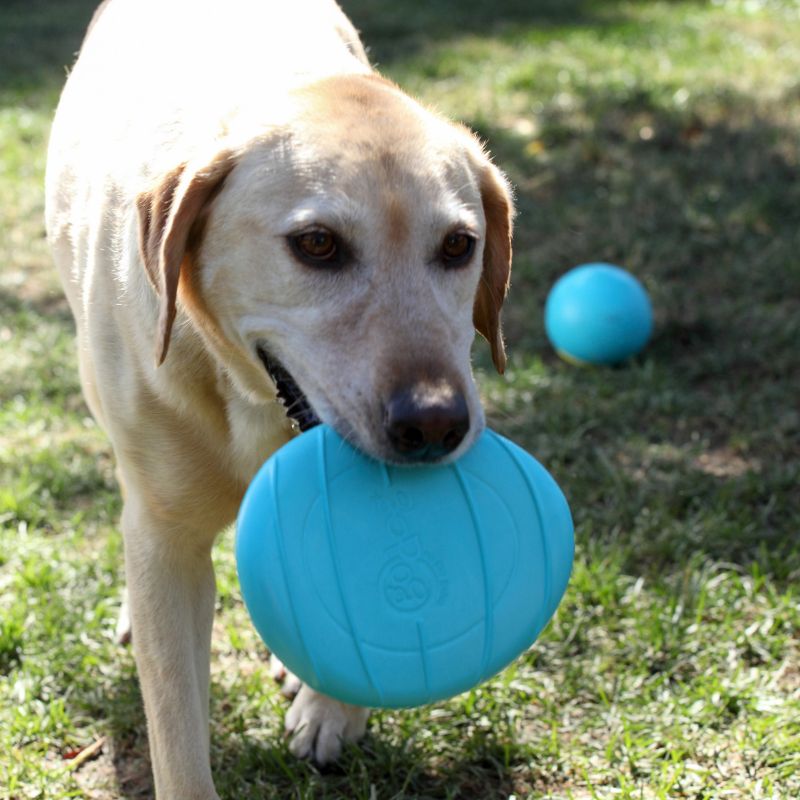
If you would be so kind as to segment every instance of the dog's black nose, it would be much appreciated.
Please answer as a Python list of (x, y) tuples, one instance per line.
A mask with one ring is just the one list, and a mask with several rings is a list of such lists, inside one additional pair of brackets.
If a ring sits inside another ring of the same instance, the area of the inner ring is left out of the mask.
[(397, 455), (404, 461), (435, 461), (454, 451), (466, 436), (470, 424), (468, 407), (464, 395), (447, 382), (424, 382), (395, 390), (386, 405), (384, 426), (391, 445)]

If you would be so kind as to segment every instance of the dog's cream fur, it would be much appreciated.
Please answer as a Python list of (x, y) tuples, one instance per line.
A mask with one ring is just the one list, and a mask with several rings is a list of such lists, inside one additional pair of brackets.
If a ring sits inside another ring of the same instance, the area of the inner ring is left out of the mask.
[[(122, 522), (134, 647), (146, 709), (157, 794), (160, 799), (215, 798), (208, 753), (209, 642), (214, 604), (214, 579), (210, 555), (213, 538), (233, 519), (247, 483), (266, 457), (293, 435), (255, 346), (264, 340), (295, 377), (319, 416), (378, 458), (393, 458), (382, 424), (386, 397), (396, 386), (421, 380), (458, 387), (467, 400), (471, 429), (453, 457), (466, 450), (484, 424), (468, 355), (476, 327), (489, 340), (498, 370), (505, 364), (499, 316), (509, 277), (511, 206), (507, 185), (470, 133), (425, 110), (372, 71), (356, 32), (333, 0), (111, 0), (99, 8), (63, 93), (51, 137), (47, 179), (47, 228), (77, 326), (81, 378), (87, 402), (113, 442), (124, 499)], [(366, 710), (348, 707), (302, 686), (286, 718), (294, 753), (326, 762), (365, 731)], [(355, 263), (339, 271), (308, 267), (294, 259), (285, 236), (312, 222), (343, 234), (359, 252)], [(456, 227), (479, 240), (470, 264), (449, 271), (431, 259), (443, 237)]]

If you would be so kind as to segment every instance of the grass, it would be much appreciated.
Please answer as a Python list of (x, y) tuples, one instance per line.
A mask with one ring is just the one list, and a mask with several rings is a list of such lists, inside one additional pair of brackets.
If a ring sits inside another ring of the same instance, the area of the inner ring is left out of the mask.
[[(781, 798), (800, 797), (800, 496), (800, 355), (800, 6), (788, 0), (677, 1), (479, 0), (352, 0), (344, 3), (383, 70), (428, 103), (478, 128), (517, 187), (519, 211), (513, 292), (505, 315), (511, 364), (504, 379), (492, 375), (485, 346), (476, 345), (476, 367), (492, 425), (534, 452), (554, 473), (570, 499), (576, 521), (577, 557), (570, 588), (553, 622), (532, 650), (487, 685), (432, 708), (374, 714), (365, 743), (325, 773), (290, 758), (280, 731), (286, 704), (268, 677), (266, 657), (241, 608), (228, 531), (218, 547), (219, 605), (214, 638), (212, 760), (222, 798), (323, 798), (357, 800), (535, 798)], [(121, 544), (115, 523), (120, 509), (109, 448), (80, 399), (70, 318), (55, 281), (43, 237), (41, 189), (48, 124), (65, 71), (92, 10), (93, 0), (30, 0), (0, 7), (0, 582), (0, 798), (141, 798), (151, 795), (144, 724), (132, 655), (112, 641), (121, 588)], [(554, 279), (573, 264), (596, 260), (619, 262), (644, 280), (656, 307), (657, 335), (642, 357), (619, 369), (576, 369), (557, 360), (547, 346), (542, 323), (543, 300)], [(101, 756), (71, 771), (64, 756), (105, 736)]]

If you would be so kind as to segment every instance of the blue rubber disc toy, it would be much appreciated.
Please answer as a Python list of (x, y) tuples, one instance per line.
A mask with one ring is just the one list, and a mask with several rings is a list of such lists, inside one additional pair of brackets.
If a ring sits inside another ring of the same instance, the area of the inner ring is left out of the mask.
[(493, 676), (532, 644), (556, 610), (568, 583), (573, 557), (573, 524), (565, 497), (549, 473), (524, 450), (492, 431), (485, 431), (471, 449), (454, 464), (401, 468), (375, 461), (352, 447), (329, 427), (321, 424), (291, 441), (267, 461), (249, 486), (238, 516), (236, 558), (243, 598), (255, 626), (270, 650), (308, 686), (344, 702), (367, 707), (413, 707), (453, 696)]
[(563, 275), (554, 285), (547, 298), (545, 306), (545, 327), (547, 335), (554, 348), (565, 360), (578, 363), (611, 364), (622, 362), (640, 352), (651, 336), (653, 324), (652, 307), (646, 291), (642, 285), (633, 275), (619, 267), (602, 263), (593, 263), (576, 267)]

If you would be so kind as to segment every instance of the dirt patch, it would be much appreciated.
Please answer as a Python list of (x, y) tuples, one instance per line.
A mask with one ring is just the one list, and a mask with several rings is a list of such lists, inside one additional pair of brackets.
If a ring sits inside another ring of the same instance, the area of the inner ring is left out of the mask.
[(127, 800), (142, 800), (153, 797), (154, 792), (149, 761), (145, 754), (135, 747), (127, 747), (110, 739), (98, 757), (82, 765), (75, 773), (75, 781), (84, 793), (85, 800), (118, 800), (123, 797)]

